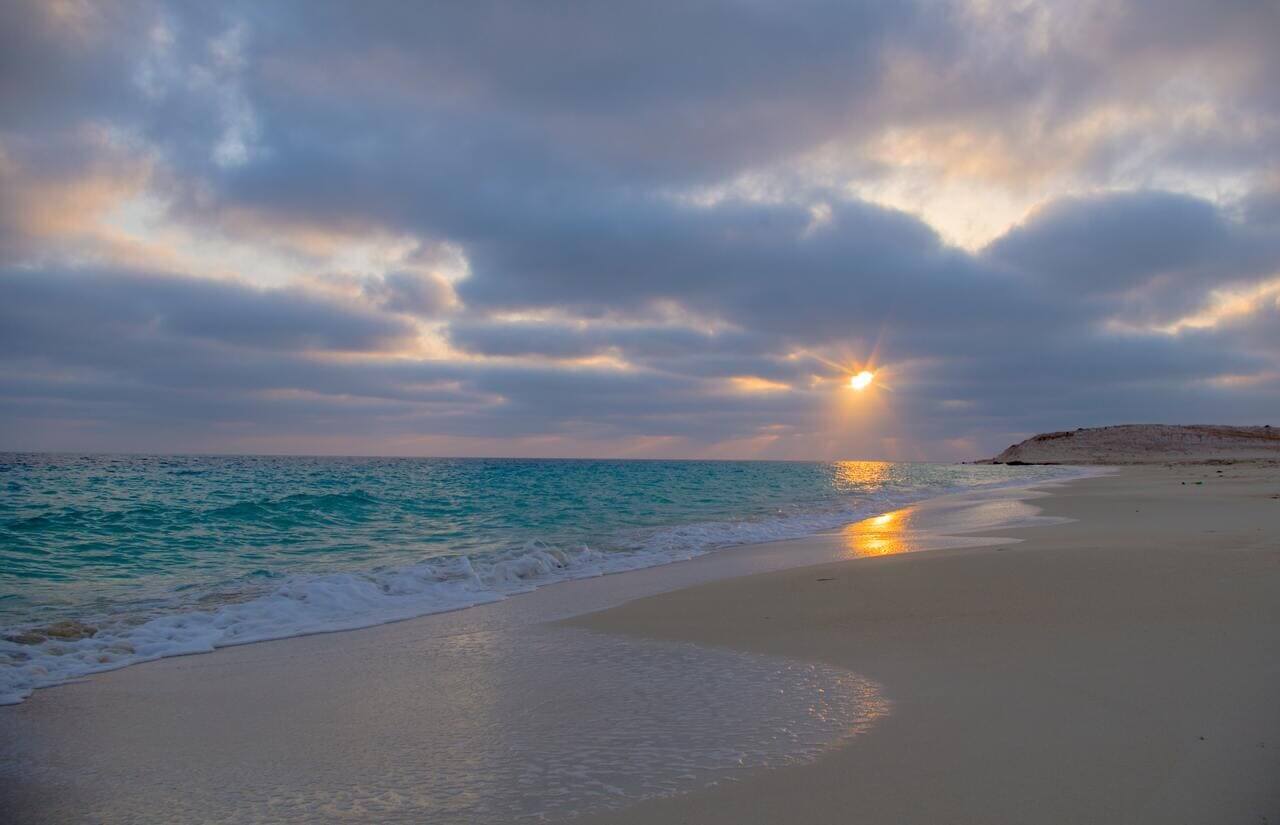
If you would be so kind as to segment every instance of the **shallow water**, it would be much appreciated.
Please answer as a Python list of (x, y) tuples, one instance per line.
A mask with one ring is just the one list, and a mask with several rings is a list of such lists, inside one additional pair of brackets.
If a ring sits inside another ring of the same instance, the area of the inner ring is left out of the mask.
[(659, 565), (733, 545), (806, 535), (935, 495), (1063, 476), (1064, 468), (852, 462), (732, 462), (88, 456), (6, 454), (0, 462), (0, 702), (18, 701), (35, 687), (126, 664), (239, 643), (370, 625), (494, 601), (544, 584)]

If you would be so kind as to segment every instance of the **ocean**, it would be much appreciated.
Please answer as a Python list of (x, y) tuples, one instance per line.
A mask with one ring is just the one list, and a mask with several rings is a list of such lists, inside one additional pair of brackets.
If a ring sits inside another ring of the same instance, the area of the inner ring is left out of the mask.
[(1070, 468), (873, 462), (660, 461), (2, 454), (0, 466), (0, 703), (18, 703), (36, 688), (137, 662), (263, 640), (363, 627), (500, 600), (551, 583), (662, 565), (745, 544), (805, 536), (942, 494), (1030, 483), (1070, 475)]

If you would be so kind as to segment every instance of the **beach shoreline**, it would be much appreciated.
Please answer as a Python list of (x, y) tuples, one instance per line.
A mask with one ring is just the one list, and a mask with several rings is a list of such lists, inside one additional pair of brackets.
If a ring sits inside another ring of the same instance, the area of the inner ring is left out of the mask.
[[(385, 496), (371, 496), (346, 466), (321, 487), (297, 480), (297, 464), (285, 469), (274, 492), (211, 509), (193, 506), (189, 490), (118, 512), (116, 500), (138, 494), (130, 485), (63, 501), (51, 512), (46, 501), (16, 507), (8, 574), (23, 586), (9, 593), (0, 620), (0, 706), (22, 702), (33, 690), (154, 660), (321, 633), (342, 632), (476, 607), (568, 581), (656, 567), (750, 546), (824, 534), (889, 510), (967, 489), (1001, 494), (1043, 480), (1092, 472), (1067, 468), (978, 471), (959, 466), (852, 462), (794, 465), (816, 471), (821, 493), (840, 485), (844, 492), (825, 502), (721, 472), (718, 492), (709, 476), (671, 479), (662, 464), (626, 466), (657, 469), (632, 491), (652, 491), (661, 479), (682, 484), (694, 502), (691, 508), (642, 492), (638, 500), (618, 478), (614, 499), (600, 498), (592, 489), (565, 490), (539, 503), (568, 516), (567, 532), (556, 533), (555, 520), (529, 519), (528, 508), (503, 506), (509, 496), (538, 497), (509, 478), (491, 490), (484, 462), (446, 462), (456, 471), (464, 467), (463, 501), (432, 510), (434, 501), (457, 495), (457, 490), (415, 487)], [(95, 521), (111, 523), (109, 539), (131, 547), (129, 553), (95, 557), (86, 569), (80, 539), (101, 540)], [(755, 495), (762, 506), (716, 516), (714, 506), (691, 518), (709, 500)], [(204, 479), (204, 495), (234, 483), (234, 465), (218, 465), (219, 476)], [(130, 561), (155, 557), (169, 574), (154, 577)], [(154, 461), (124, 467), (124, 476), (157, 472)], [(252, 520), (262, 517), (278, 543), (266, 542)], [(647, 525), (613, 532), (608, 524), (637, 519)], [(167, 517), (163, 530), (152, 519), (161, 500)], [(107, 583), (97, 599), (84, 599), (98, 579)], [(395, 469), (429, 467), (436, 462), (395, 462)], [(796, 482), (782, 472), (771, 479), (785, 487)], [(59, 483), (60, 471), (31, 488)], [(589, 498), (594, 507), (564, 507)], [(658, 509), (670, 509), (665, 525)]]
[[(197, 775), (211, 788), (236, 781), (255, 786), (263, 777), (224, 773), (234, 760), (267, 752), (306, 763), (314, 727), (341, 727), (355, 752), (395, 751), (356, 725), (369, 694), (378, 696), (378, 715), (399, 731), (420, 724), (422, 664), (400, 662), (406, 649), (423, 658), (476, 632), (504, 635), (531, 625), (796, 661), (842, 670), (881, 686), (893, 710), (809, 764), (754, 769), (748, 777), (582, 817), (574, 821), (815, 822), (859, 817), (869, 822), (1166, 821), (1170, 811), (1200, 811), (1197, 822), (1253, 821), (1277, 807), (1272, 777), (1280, 774), (1280, 717), (1265, 702), (1280, 675), (1276, 570), (1277, 527), (1266, 518), (1280, 511), (1280, 473), (1272, 466), (1128, 468), (1114, 475), (1006, 491), (1004, 497), (947, 496), (807, 539), (753, 546), (617, 576), (563, 583), (509, 601), (338, 634), (294, 638), (149, 663), (37, 693), (27, 704), (0, 710), (0, 729), (45, 738), (61, 780), (87, 766), (137, 776), (164, 746), (200, 754), (199, 740), (234, 735)], [(172, 799), (107, 782), (58, 805), (107, 805), (142, 821)], [(60, 788), (48, 778), (10, 769), (11, 803), (34, 815), (16, 821), (58, 821), (40, 813)], [(263, 733), (244, 719), (245, 696), (279, 716), (309, 706), (307, 722)], [(1145, 569), (1197, 609), (1192, 617), (1144, 613), (1162, 604)], [(1241, 631), (1209, 647), (1196, 620)], [(332, 807), (319, 818), (346, 821), (369, 809)], [(1127, 518), (1132, 503), (1158, 514), (1158, 523)], [(1196, 578), (1221, 572), (1195, 604)], [(1013, 507), (1023, 526), (991, 529)], [(1200, 547), (1182, 548), (1189, 525), (1206, 538)], [(1131, 587), (1129, 612), (1116, 610), (1121, 582)], [(1091, 614), (1071, 622), (1068, 607), (1084, 601)], [(334, 780), (359, 784), (366, 764)], [(272, 787), (289, 786), (288, 772), (269, 778)], [(103, 751), (91, 760), (80, 749)]]
[(1066, 519), (1058, 524), (1001, 532), (1021, 542), (852, 561), (714, 583), (640, 600), (569, 622), (596, 630), (787, 655), (846, 666), (882, 684), (896, 711), (861, 738), (812, 765), (758, 774), (750, 782), (652, 802), (583, 822), (813, 822), (926, 823), (1061, 822), (1275, 822), (1280, 814), (1280, 709), (1274, 701), (1280, 667), (1280, 468), (1272, 462), (1235, 464), (1125, 467), (1112, 475), (1064, 483), (1035, 503), (1047, 515)]

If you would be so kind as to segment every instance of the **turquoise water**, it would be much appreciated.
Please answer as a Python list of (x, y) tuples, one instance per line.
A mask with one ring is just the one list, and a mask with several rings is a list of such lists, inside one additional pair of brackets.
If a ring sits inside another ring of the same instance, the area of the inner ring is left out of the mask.
[(1030, 481), (1062, 474), (1062, 468), (851, 462), (752, 462), (7, 455), (0, 457), (0, 622), (0, 700), (17, 701), (35, 686), (122, 664), (243, 642), (367, 625), (491, 601), (550, 582), (646, 567), (692, 557), (730, 545), (805, 535), (941, 493)]

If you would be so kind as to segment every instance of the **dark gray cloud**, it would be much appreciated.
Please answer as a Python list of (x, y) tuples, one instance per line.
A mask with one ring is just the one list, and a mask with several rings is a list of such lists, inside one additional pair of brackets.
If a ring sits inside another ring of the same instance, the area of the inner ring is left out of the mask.
[[(899, 46), (945, 51), (945, 19), (930, 3), (843, 3), (807, 0), (801, 3), (663, 2), (632, 6), (488, 2), (461, 4), (388, 5), (358, 11), (342, 3), (279, 5), (257, 15), (276, 55), (267, 65), (305, 108), (337, 98), (366, 102), (367, 110), (390, 110), (399, 118), (407, 107), (421, 114), (428, 129), (441, 125), (432, 116), (475, 117), (475, 126), (512, 127), (528, 141), (569, 146), (591, 166), (650, 178), (677, 175), (707, 178), (800, 149), (849, 124), (875, 93), (885, 51)], [(309, 22), (305, 28), (278, 24), (302, 16)]]
[(1156, 277), (1177, 276), (1181, 286), (1191, 286), (1197, 275), (1221, 265), (1222, 255), (1234, 253), (1227, 222), (1211, 203), (1194, 197), (1160, 192), (1139, 192), (1082, 199), (1069, 199), (1053, 203), (991, 245), (987, 253), (996, 260), (1044, 278), (1070, 293), (1115, 295), (1146, 284)]
[(88, 272), (11, 270), (2, 273), (5, 297), (0, 313), (0, 344), (7, 355), (42, 354), (73, 340), (110, 348), (110, 338), (207, 341), (230, 347), (271, 350), (380, 351), (411, 338), (414, 330), (402, 320), (357, 307), (345, 307), (297, 288), (263, 289), (228, 282), (128, 272), (94, 270)]
[(396, 271), (388, 273), (382, 277), (369, 281), (364, 288), (365, 295), (386, 310), (431, 318), (447, 312), (455, 302), (452, 286), (443, 278), (435, 274)]
[(474, 248), (472, 277), (460, 286), (462, 298), (469, 306), (494, 310), (546, 305), (570, 307), (583, 313), (644, 308), (658, 302), (674, 301), (710, 317), (720, 317), (754, 331), (784, 336), (805, 344), (825, 343), (838, 338), (875, 337), (883, 324), (921, 326), (962, 315), (974, 321), (991, 320), (998, 312), (1011, 323), (1018, 323), (1020, 303), (1028, 298), (1007, 273), (982, 265), (963, 252), (945, 247), (927, 226), (911, 216), (847, 200), (830, 205), (828, 221), (816, 224), (809, 207), (732, 202), (710, 208), (688, 207), (653, 202), (601, 211), (588, 227), (544, 225), (531, 235), (514, 234)]
[(1280, 239), (1256, 214), (1250, 219), (1234, 219), (1206, 200), (1179, 194), (1146, 191), (1059, 200), (1038, 211), (1028, 220), (991, 244), (985, 251), (987, 258), (1038, 279), (1069, 301), (1107, 301), (1104, 310), (1133, 320), (1168, 321), (1195, 310), (1211, 289), (1238, 286), (1275, 273), (1280, 256)]
[(112, 117), (136, 114), (122, 90), (128, 86), (137, 46), (146, 41), (152, 16), (147, 5), (130, 3), (76, 4), (51, 4), (21, 0), (0, 5), (0, 122), (10, 129), (20, 122), (28, 128), (41, 129), (65, 122), (68, 117)]
[(770, 340), (762, 336), (738, 331), (706, 332), (679, 326), (650, 326), (599, 321), (570, 324), (552, 322), (465, 320), (451, 322), (448, 332), (451, 341), (461, 349), (489, 355), (512, 356), (545, 356), (564, 359), (585, 358), (616, 350), (637, 359), (657, 359), (692, 356), (734, 355), (749, 359), (767, 354)]

